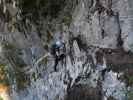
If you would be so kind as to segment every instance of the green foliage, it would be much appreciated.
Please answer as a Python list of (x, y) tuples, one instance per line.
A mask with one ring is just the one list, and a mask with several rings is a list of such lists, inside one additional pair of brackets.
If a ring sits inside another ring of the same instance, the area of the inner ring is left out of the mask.
[(14, 45), (10, 43), (6, 42), (5, 43), (4, 41), (3, 46), (5, 52), (4, 53), (5, 59), (7, 59), (12, 66), (13, 70), (14, 77), (12, 77), (16, 79), (16, 83), (18, 90), (21, 89), (23, 89), (25, 86), (29, 81), (29, 79), (27, 79), (27, 75), (26, 74), (23, 70), (24, 67), (27, 66), (21, 57), (22, 54), (20, 49), (18, 48)]
[(26, 65), (22, 59), (21, 59), (20, 55), (22, 54), (21, 50), (14, 45), (8, 42), (3, 42), (2, 47), (3, 45), (4, 54), (6, 59), (10, 59), (8, 58), (12, 59), (16, 66), (21, 67), (26, 66)]
[(16, 47), (12, 44), (6, 41), (3, 41), (2, 45), (5, 51), (6, 50), (11, 50), (15, 48)]
[(15, 74), (16, 80), (17, 89), (19, 90), (23, 90), (30, 82), (30, 81), (27, 76), (24, 72), (17, 71)]
[(65, 25), (70, 25), (72, 19), (71, 15), (67, 16), (64, 16), (62, 22), (63, 20), (63, 23), (67, 24)]
[(32, 78), (35, 82), (37, 79), (37, 73), (33, 72), (32, 74)]
[(124, 100), (133, 100), (133, 91), (128, 91), (126, 97), (126, 99)]
[(65, 5), (65, 0), (19, 0), (19, 7), (20, 7), (22, 11), (22, 15), (24, 16), (31, 15), (34, 20), (36, 20), (41, 16), (43, 16), (45, 19), (48, 15), (50, 18), (50, 16), (55, 18), (56, 17), (57, 17), (60, 10), (62, 10)]
[(7, 76), (8, 72), (7, 68), (6, 70), (6, 65), (2, 64), (0, 64), (0, 83), (2, 84), (9, 85), (9, 81)]
[(133, 76), (128, 76), (128, 84), (132, 85), (133, 83)]
[(114, 97), (110, 96), (109, 98), (108, 96), (108, 100), (115, 100)]
[(1, 96), (0, 99), (0, 100), (4, 100)]
[(125, 78), (127, 86), (132, 86), (133, 84), (133, 70), (131, 69), (129, 69), (125, 74)]
[(9, 66), (2, 64), (0, 64), (0, 84), (7, 85), (5, 86), (13, 85), (15, 81), (15, 78), (14, 73)]
[(36, 81), (38, 79), (41, 77), (41, 73), (37, 72), (33, 72), (32, 75), (32, 80)]

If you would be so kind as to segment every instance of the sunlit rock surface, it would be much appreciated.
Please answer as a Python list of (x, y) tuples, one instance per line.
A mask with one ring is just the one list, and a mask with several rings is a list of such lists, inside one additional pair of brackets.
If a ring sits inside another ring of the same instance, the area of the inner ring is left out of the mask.
[(5, 85), (0, 84), (0, 98), (3, 100), (10, 100), (10, 98), (8, 92), (9, 87)]

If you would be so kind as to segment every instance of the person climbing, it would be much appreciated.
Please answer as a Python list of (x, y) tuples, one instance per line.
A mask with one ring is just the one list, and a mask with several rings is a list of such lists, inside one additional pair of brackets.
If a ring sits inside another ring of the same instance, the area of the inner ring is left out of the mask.
[(57, 71), (57, 66), (60, 60), (61, 61), (63, 62), (63, 60), (65, 57), (65, 43), (64, 43), (59, 40), (57, 41), (55, 41), (52, 45), (51, 50), (51, 54), (54, 56), (55, 60), (54, 66), (54, 70)]

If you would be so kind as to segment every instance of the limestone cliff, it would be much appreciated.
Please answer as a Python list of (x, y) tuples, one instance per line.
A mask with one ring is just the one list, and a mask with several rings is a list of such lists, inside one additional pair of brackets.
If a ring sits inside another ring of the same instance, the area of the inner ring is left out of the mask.
[[(133, 0), (0, 0), (0, 62), (5, 68), (6, 75), (5, 76), (8, 81), (9, 97), (13, 100), (132, 100), (133, 90), (132, 91), (133, 79), (132, 75), (133, 69), (133, 32), (132, 34)], [(60, 38), (65, 44), (66, 48), (66, 56), (63, 63), (60, 61), (57, 67), (58, 71), (54, 73), (54, 58), (50, 51), (50, 47), (55, 38), (58, 39)]]

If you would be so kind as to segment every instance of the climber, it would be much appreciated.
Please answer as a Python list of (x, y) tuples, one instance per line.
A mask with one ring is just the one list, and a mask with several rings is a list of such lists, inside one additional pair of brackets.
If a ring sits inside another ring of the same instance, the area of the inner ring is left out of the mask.
[(54, 66), (54, 70), (57, 71), (57, 68), (56, 68), (58, 64), (59, 61), (62, 61), (63, 62), (64, 57), (65, 59), (65, 44), (59, 40), (57, 41), (55, 41), (52, 45), (51, 50), (51, 54), (54, 56), (55, 60)]

